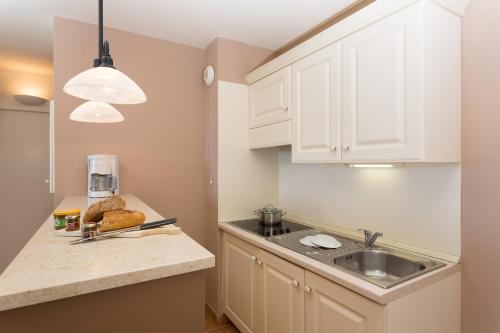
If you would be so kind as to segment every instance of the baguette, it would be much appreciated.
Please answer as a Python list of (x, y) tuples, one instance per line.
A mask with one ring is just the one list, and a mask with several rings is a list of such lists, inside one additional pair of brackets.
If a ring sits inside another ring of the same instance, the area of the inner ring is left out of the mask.
[(112, 231), (114, 230), (132, 227), (143, 224), (145, 220), (145, 216), (142, 212), (138, 211), (128, 210), (115, 210), (111, 211), (107, 211), (103, 213), (103, 218), (98, 224), (100, 232)]
[(91, 222), (99, 222), (103, 218), (103, 214), (108, 211), (124, 209), (126, 205), (125, 201), (118, 195), (113, 195), (113, 196), (97, 202), (91, 205), (87, 210), (84, 215), (83, 220), (84, 223)]

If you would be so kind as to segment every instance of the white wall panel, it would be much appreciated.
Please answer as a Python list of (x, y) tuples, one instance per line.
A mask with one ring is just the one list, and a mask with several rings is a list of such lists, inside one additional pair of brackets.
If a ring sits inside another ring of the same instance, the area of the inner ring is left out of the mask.
[(219, 201), (219, 221), (228, 221), (245, 218), (251, 218), (255, 209), (263, 207), (267, 204), (278, 204), (278, 152), (277, 148), (250, 150), (249, 145), (248, 89), (247, 85), (218, 81), (218, 145)]
[(280, 152), (279, 181), (280, 208), (287, 210), (289, 215), (315, 223), (354, 230), (361, 228), (384, 232), (384, 238), (418, 247), (460, 256), (461, 172), (460, 164), (434, 164), (418, 165), (414, 164), (390, 169), (368, 169), (350, 168), (343, 165), (321, 164), (290, 164), (290, 150), (283, 148)]

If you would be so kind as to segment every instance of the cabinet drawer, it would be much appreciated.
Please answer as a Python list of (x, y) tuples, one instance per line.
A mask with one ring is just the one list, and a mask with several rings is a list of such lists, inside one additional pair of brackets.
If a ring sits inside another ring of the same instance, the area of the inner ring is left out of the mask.
[(251, 149), (260, 148), (288, 145), (291, 143), (291, 125), (290, 121), (283, 122), (256, 128), (250, 130), (250, 138), (249, 140)]

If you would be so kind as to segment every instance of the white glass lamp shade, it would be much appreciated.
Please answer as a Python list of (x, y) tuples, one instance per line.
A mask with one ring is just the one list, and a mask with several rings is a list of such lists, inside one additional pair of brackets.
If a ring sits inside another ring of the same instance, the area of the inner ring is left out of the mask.
[(96, 123), (111, 123), (120, 122), (124, 120), (123, 115), (115, 108), (109, 104), (103, 102), (93, 101), (88, 101), (79, 106), (70, 114), (69, 118), (74, 121)]
[(126, 75), (114, 68), (108, 67), (95, 67), (82, 72), (75, 76), (66, 83), (63, 89), (67, 94), (83, 99), (104, 102), (114, 104), (137, 104), (145, 102), (147, 99), (145, 94), (141, 88), (130, 78)]

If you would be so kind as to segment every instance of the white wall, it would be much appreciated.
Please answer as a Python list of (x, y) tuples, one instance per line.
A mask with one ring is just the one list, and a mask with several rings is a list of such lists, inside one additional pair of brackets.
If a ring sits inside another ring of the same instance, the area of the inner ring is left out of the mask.
[(223, 222), (228, 221), (254, 217), (253, 213), (255, 209), (263, 207), (267, 204), (278, 204), (278, 148), (249, 150), (248, 85), (239, 84), (222, 81), (218, 81), (218, 168), (219, 178), (218, 207), (219, 221)]
[(408, 165), (404, 167), (389, 169), (358, 169), (336, 164), (290, 164), (290, 152), (289, 148), (280, 150), (279, 175), (279, 197), (280, 207), (288, 211), (289, 215), (317, 224), (340, 227), (355, 230), (361, 228), (384, 232), (384, 238), (407, 244), (448, 254), (460, 256), (460, 239), (461, 169), (459, 164)]

